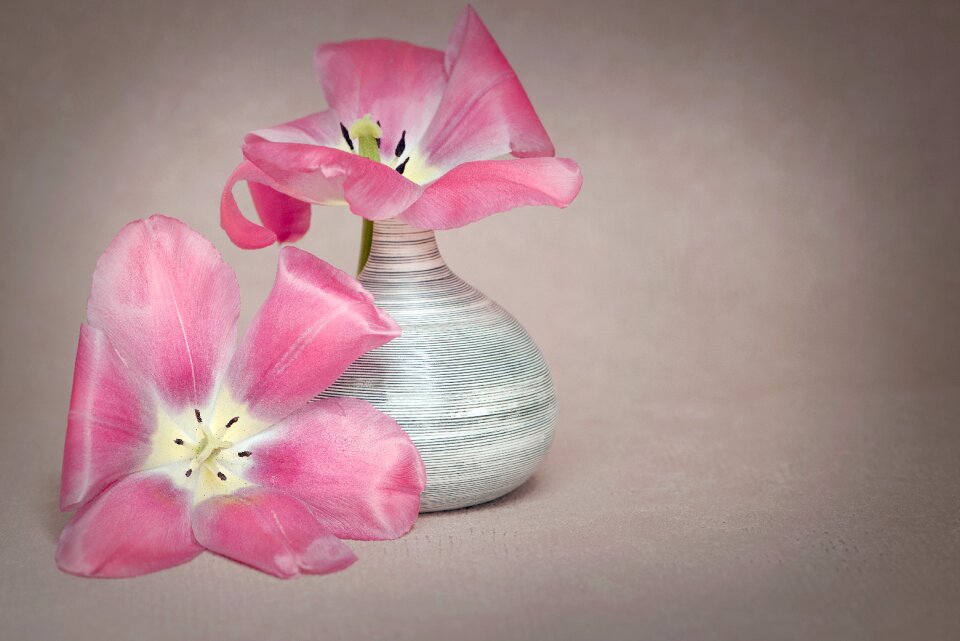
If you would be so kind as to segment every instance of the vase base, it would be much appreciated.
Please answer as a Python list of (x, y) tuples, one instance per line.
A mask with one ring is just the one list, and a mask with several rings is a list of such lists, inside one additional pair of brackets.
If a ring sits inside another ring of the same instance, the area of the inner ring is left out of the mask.
[[(475, 507), (493, 502), (505, 497), (525, 486), (531, 480), (533, 472), (514, 485), (481, 495), (469, 497), (461, 496), (457, 498), (452, 497), (445, 501), (440, 501), (435, 498), (429, 501), (421, 499), (420, 514), (450, 511)], [(442, 490), (442, 488), (428, 488), (426, 493), (437, 494), (437, 490)]]

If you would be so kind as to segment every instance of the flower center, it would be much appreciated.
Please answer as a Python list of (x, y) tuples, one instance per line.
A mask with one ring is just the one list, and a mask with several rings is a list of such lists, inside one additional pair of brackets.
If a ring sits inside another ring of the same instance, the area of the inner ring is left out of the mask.
[[(198, 439), (194, 447), (194, 454), (189, 467), (184, 474), (189, 479), (195, 471), (205, 472), (201, 476), (201, 485), (203, 476), (216, 477), (222, 482), (227, 480), (227, 476), (221, 468), (224, 461), (219, 458), (222, 452), (233, 447), (235, 443), (222, 437), (208, 427), (203, 421), (199, 410), (195, 408), (194, 413), (197, 423)], [(240, 420), (237, 415), (225, 423), (221, 436), (226, 436), (228, 430)], [(236, 452), (238, 457), (243, 458), (251, 456), (252, 452), (248, 451)], [(176, 438), (173, 443), (180, 446), (186, 446), (183, 438)]]
[(197, 453), (194, 460), (196, 466), (204, 465), (219, 454), (221, 450), (231, 448), (234, 444), (230, 441), (218, 438), (215, 434), (211, 433), (202, 423), (200, 426), (203, 434), (197, 449)]
[[(350, 150), (375, 162), (381, 162), (380, 148), (381, 144), (382, 132), (379, 121), (374, 122), (370, 114), (366, 114), (363, 118), (357, 119), (348, 129), (344, 124), (340, 123), (341, 132)], [(395, 169), (398, 173), (403, 174), (410, 159), (410, 154), (403, 158), (406, 147), (406, 130), (403, 130), (394, 150), (393, 154), (394, 160), (386, 164), (391, 164), (396, 161)], [(354, 145), (355, 139), (358, 145)]]

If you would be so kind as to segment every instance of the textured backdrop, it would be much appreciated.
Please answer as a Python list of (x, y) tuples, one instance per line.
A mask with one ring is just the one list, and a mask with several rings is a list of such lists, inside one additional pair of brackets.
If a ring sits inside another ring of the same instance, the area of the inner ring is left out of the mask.
[[(498, 503), (424, 518), (402, 541), (354, 544), (361, 561), (343, 574), (283, 583), (210, 555), (173, 570), (131, 581), (89, 581), (63, 575), (52, 564), (56, 538), (67, 517), (56, 512), (59, 466), (76, 342), (95, 259), (124, 222), (157, 211), (180, 217), (212, 239), (239, 273), (246, 323), (267, 291), (275, 271), (277, 249), (243, 253), (218, 229), (218, 192), (237, 160), (242, 133), (323, 107), (310, 64), (318, 41), (385, 35), (441, 48), (462, 5), (442, 2), (4, 2), (0, 24), (0, 134), (2, 431), (0, 435), (0, 639), (109, 639), (565, 639), (944, 639), (960, 637), (960, 129), (960, 7), (957, 3), (480, 1), (476, 7), (514, 64), (560, 153), (578, 159), (586, 176), (582, 195), (568, 210), (521, 209), (439, 237), (451, 267), (514, 313), (536, 338), (552, 367), (562, 406), (557, 438), (546, 464), (530, 483)], [(344, 210), (316, 210), (313, 230), (300, 245), (349, 270), (354, 264), (360, 221)]]

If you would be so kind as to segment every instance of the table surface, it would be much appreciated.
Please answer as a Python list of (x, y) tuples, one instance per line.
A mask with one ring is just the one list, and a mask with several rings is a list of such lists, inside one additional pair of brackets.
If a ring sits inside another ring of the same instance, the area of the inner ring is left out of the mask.
[[(246, 323), (273, 281), (277, 249), (248, 253), (231, 246), (217, 225), (217, 202), (244, 132), (323, 108), (309, 63), (315, 42), (383, 34), (441, 48), (461, 6), (420, 0), (390, 5), (361, 1), (338, 5), (289, 0), (267, 3), (22, 3), (6, 8), (0, 31), (0, 131), (2, 440), (0, 444), (0, 639), (211, 639), (850, 639), (960, 639), (960, 180), (960, 5), (940, 3), (565, 2), (479, 2), (476, 7), (514, 64), (561, 154), (579, 160), (586, 178), (582, 195), (568, 210), (523, 209), (439, 236), (450, 267), (512, 311), (538, 341), (553, 371), (562, 409), (556, 439), (546, 463), (526, 486), (489, 505), (421, 517), (412, 533), (397, 541), (352, 543), (360, 562), (340, 574), (281, 582), (208, 553), (176, 569), (132, 580), (85, 580), (61, 574), (52, 563), (57, 536), (69, 516), (57, 512), (59, 466), (77, 335), (96, 258), (126, 220), (159, 211), (180, 217), (212, 239), (239, 274)], [(313, 229), (301, 246), (348, 270), (353, 263), (360, 224), (344, 211), (315, 209)]]

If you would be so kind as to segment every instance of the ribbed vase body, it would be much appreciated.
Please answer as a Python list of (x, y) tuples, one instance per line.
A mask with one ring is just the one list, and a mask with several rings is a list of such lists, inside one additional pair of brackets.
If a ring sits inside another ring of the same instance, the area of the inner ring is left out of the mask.
[(453, 509), (485, 502), (506, 494), (529, 478), (545, 455), (553, 437), (557, 411), (555, 391), (544, 358), (528, 334), (508, 312), (450, 271), (440, 256), (433, 231), (418, 230), (395, 221), (376, 222), (370, 257), (359, 280), (402, 328), (402, 336), (360, 358), (322, 396), (351, 396), (364, 399), (396, 419), (416, 444), (426, 465), (428, 483), (420, 505), (423, 512)]

